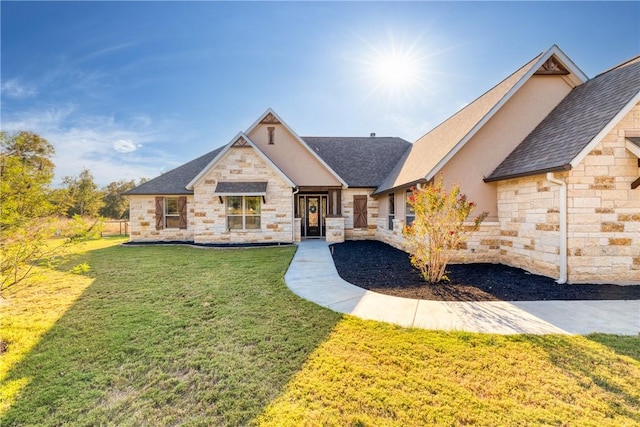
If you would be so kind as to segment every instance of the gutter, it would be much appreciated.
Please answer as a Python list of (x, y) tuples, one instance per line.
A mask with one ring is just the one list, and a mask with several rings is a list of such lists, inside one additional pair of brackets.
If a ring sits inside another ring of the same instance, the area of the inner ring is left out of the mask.
[(559, 226), (560, 266), (560, 277), (556, 282), (559, 284), (563, 284), (567, 283), (567, 266), (568, 262), (567, 247), (567, 185), (564, 180), (556, 179), (552, 172), (548, 172), (546, 176), (548, 181), (554, 184), (560, 185), (559, 202), (559, 218), (560, 222)]
[(295, 244), (295, 206), (296, 202), (295, 195), (300, 191), (299, 187), (295, 187), (295, 189), (292, 194), (292, 243)]

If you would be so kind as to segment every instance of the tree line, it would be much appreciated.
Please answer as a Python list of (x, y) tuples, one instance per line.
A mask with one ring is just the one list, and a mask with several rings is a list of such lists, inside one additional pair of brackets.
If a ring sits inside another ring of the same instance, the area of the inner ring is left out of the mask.
[[(47, 140), (32, 132), (19, 131), (12, 134), (0, 131), (0, 292), (28, 277), (35, 265), (60, 253), (61, 249), (75, 239), (82, 239), (96, 233), (95, 223), (85, 218), (98, 218), (127, 219), (129, 214), (128, 201), (122, 194), (137, 185), (134, 180), (124, 180), (113, 182), (100, 189), (89, 170), (84, 168), (78, 176), (63, 177), (61, 188), (52, 187), (55, 166), (53, 162), (54, 148)], [(62, 234), (58, 221), (61, 216), (72, 219)], [(52, 244), (52, 238), (64, 236), (57, 244)]]

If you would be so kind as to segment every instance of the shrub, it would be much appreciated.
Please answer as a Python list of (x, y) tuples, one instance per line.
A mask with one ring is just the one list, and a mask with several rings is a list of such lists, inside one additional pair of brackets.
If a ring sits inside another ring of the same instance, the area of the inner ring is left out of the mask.
[[(448, 191), (444, 188), (442, 174), (434, 182), (429, 185), (419, 188), (411, 187), (412, 193), (407, 203), (415, 210), (415, 220), (410, 224), (406, 224), (403, 230), (403, 234), (407, 241), (412, 265), (420, 270), (422, 276), (427, 282), (435, 283), (448, 279), (445, 274), (446, 267), (453, 253), (466, 239), (466, 228), (464, 223), (475, 207), (475, 203), (468, 200), (466, 196), (460, 192), (460, 187), (457, 183)], [(477, 230), (480, 224), (486, 217), (488, 213), (484, 212), (475, 219), (473, 230)]]

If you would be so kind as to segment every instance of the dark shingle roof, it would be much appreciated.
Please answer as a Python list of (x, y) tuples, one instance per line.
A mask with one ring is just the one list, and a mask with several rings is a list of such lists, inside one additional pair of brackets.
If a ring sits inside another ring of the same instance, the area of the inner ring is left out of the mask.
[(554, 109), (494, 171), (486, 180), (488, 182), (557, 170), (565, 170), (570, 168), (570, 163), (640, 90), (640, 62), (631, 62), (600, 75), (575, 88)]
[(212, 161), (223, 148), (221, 147), (187, 163), (146, 182), (125, 193), (125, 195), (159, 195), (166, 194), (170, 195), (189, 194), (193, 194), (194, 191), (186, 190), (185, 186)]
[(350, 187), (378, 187), (407, 151), (411, 148), (412, 144), (403, 139), (394, 137), (301, 137)]
[(639, 147), (640, 149), (640, 137), (627, 137), (626, 139), (633, 143), (635, 145)]
[(259, 194), (266, 193), (268, 182), (218, 182), (214, 193), (242, 194)]

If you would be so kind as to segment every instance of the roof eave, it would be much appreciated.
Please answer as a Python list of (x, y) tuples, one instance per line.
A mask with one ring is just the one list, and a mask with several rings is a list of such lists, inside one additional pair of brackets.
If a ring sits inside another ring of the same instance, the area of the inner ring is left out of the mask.
[(372, 193), (372, 196), (378, 196), (397, 191), (398, 189), (411, 187), (419, 183), (426, 183), (430, 181), (424, 178), (419, 178), (421, 179), (416, 180), (406, 183), (400, 184), (402, 185), (397, 185), (393, 187), (379, 191), (377, 190)]
[(599, 132), (571, 161), (571, 166), (576, 167), (595, 147), (618, 123), (625, 116), (640, 102), (640, 91), (638, 91)]
[(267, 164), (289, 185), (295, 189), (296, 185), (261, 149), (243, 132), (239, 132), (220, 152), (217, 156), (194, 177), (185, 188), (189, 191), (192, 191), (195, 185), (224, 155), (233, 145), (239, 138), (243, 138)]
[(487, 183), (519, 178), (537, 175), (541, 174), (545, 174), (549, 172), (558, 172), (571, 170), (572, 167), (571, 164), (563, 164), (565, 165), (556, 166), (548, 168), (539, 169), (515, 174), (505, 175), (491, 176), (483, 179), (484, 182)]

